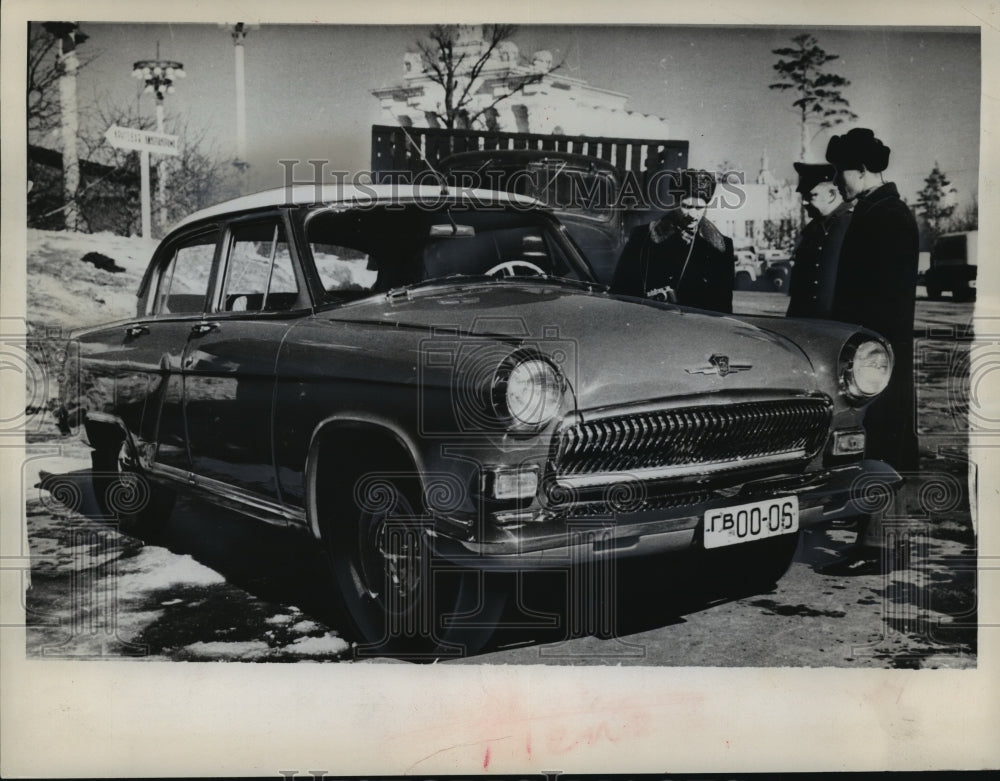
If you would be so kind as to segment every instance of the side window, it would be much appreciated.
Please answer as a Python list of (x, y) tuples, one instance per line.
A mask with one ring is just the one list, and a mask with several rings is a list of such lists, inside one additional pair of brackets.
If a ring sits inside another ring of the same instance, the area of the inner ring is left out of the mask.
[(241, 312), (287, 311), (295, 308), (300, 293), (292, 265), (288, 244), (282, 225), (272, 222), (236, 225), (232, 231), (233, 238), (220, 307), (222, 311)]
[(310, 246), (316, 269), (326, 294), (335, 294), (354, 291), (361, 292), (372, 290), (378, 277), (375, 259), (366, 252), (346, 246), (315, 241), (310, 236)]
[(157, 293), (152, 300), (151, 313), (156, 314), (199, 314), (203, 312), (209, 286), (217, 236), (214, 232), (199, 235), (177, 246), (171, 259), (164, 267), (157, 284)]

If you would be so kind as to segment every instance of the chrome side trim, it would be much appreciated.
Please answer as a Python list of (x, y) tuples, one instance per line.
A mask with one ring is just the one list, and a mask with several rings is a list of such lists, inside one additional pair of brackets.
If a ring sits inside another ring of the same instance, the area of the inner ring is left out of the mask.
[(226, 483), (162, 464), (154, 464), (150, 471), (157, 476), (183, 485), (189, 489), (196, 489), (211, 494), (236, 505), (249, 514), (262, 520), (269, 520), (279, 518), (301, 525), (306, 525), (306, 513), (302, 509), (286, 507), (271, 499)]
[(188, 471), (179, 469), (174, 467), (162, 464), (155, 463), (150, 466), (150, 470), (153, 474), (161, 477), (188, 485), (190, 473)]

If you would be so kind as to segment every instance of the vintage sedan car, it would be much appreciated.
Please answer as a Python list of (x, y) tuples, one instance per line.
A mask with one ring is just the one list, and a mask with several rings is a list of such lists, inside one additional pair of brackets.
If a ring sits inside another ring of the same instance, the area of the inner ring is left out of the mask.
[(726, 316), (607, 293), (553, 214), (529, 198), (507, 193), (429, 188), (330, 185), (287, 188), (240, 198), (194, 214), (162, 239), (140, 287), (135, 318), (79, 332), (67, 355), (61, 422), (67, 429), (81, 422), (93, 451), (94, 487), (108, 513), (143, 534), (154, 534), (178, 493), (189, 493), (312, 537), (324, 553), (361, 649), (438, 654), (472, 649), (495, 623), (503, 597), (486, 585), (491, 571), (579, 567), (627, 557), (671, 555), (719, 567), (735, 584), (767, 587), (788, 569), (800, 529), (864, 512), (870, 486), (893, 489), (900, 480), (890, 466), (865, 458), (864, 410), (889, 380), (893, 354), (879, 335), (849, 325)]

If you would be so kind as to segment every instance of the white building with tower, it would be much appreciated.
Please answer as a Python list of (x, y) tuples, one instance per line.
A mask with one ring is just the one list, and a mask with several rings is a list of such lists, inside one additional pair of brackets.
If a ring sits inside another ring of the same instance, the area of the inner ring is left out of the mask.
[[(529, 57), (522, 56), (517, 45), (509, 40), (501, 43), (494, 51), (473, 86), (473, 101), (467, 108), (472, 115), (486, 108), (522, 77), (543, 72), (542, 78), (498, 103), (488, 114), (490, 129), (509, 132), (661, 139), (669, 139), (669, 122), (664, 118), (627, 109), (628, 94), (591, 86), (584, 80), (563, 74), (558, 69), (552, 72), (553, 56), (549, 51), (536, 51)], [(420, 53), (406, 53), (403, 58), (403, 83), (372, 90), (372, 94), (380, 100), (385, 124), (418, 127), (440, 127), (435, 114), (444, 113), (444, 89), (426, 73)], [(481, 25), (463, 25), (458, 28), (454, 57), (466, 56), (466, 62), (475, 61), (488, 48)]]

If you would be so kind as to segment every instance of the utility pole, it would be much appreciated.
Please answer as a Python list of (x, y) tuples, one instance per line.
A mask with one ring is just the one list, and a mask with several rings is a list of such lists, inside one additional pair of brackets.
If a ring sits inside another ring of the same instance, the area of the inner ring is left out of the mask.
[(76, 22), (44, 22), (44, 29), (58, 39), (59, 88), (61, 112), (62, 162), (65, 204), (63, 211), (65, 228), (74, 232), (80, 229), (80, 211), (77, 199), (80, 182), (80, 170), (77, 147), (78, 125), (78, 115), (76, 93), (76, 76), (79, 65), (76, 48), (90, 37), (81, 32)]

